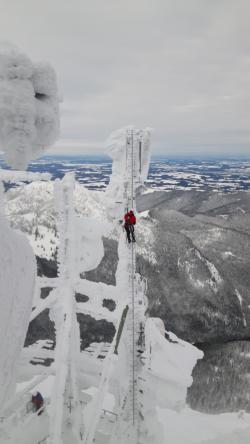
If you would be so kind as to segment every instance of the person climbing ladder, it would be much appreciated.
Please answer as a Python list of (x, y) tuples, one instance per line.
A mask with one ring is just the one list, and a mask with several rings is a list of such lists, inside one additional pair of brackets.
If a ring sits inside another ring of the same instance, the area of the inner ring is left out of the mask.
[(134, 227), (136, 223), (136, 217), (132, 209), (125, 214), (124, 218), (125, 224), (124, 222), (124, 227), (126, 231), (128, 243), (130, 243), (131, 241), (131, 236), (132, 238), (132, 243), (133, 242), (137, 241), (135, 239)]
[(37, 414), (40, 415), (43, 413), (43, 409), (42, 408), (44, 404), (44, 400), (40, 392), (36, 391), (32, 393), (31, 403), (32, 403), (34, 411), (39, 413)]

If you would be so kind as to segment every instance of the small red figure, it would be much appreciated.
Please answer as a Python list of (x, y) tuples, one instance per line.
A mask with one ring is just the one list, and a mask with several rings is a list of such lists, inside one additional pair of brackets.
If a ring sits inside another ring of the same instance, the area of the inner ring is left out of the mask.
[(132, 238), (132, 242), (136, 242), (135, 241), (134, 229), (134, 225), (136, 224), (136, 217), (132, 209), (125, 214), (124, 218), (125, 224), (124, 222), (124, 227), (126, 231), (128, 243), (130, 243), (131, 241), (131, 236)]

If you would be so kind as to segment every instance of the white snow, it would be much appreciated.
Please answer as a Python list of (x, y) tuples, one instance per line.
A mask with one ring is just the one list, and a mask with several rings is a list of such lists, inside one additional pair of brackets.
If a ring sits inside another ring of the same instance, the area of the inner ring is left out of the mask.
[(245, 327), (247, 327), (247, 323), (245, 314), (243, 308), (243, 300), (242, 296), (237, 288), (236, 290), (235, 288), (235, 293), (239, 302), (241, 309), (243, 317), (243, 323)]
[[(206, 257), (202, 256), (199, 250), (194, 250), (194, 257), (188, 252), (183, 256), (178, 259), (178, 266), (184, 270), (188, 277), (194, 287), (202, 289), (202, 288), (209, 287), (217, 294), (219, 287), (223, 282), (218, 270), (217, 269), (214, 264), (209, 261)], [(197, 269), (198, 263), (196, 257), (200, 261), (202, 265), (206, 267), (207, 272), (206, 276), (202, 279), (197, 277)]]
[[(27, 235), (36, 255), (49, 259), (53, 258), (59, 241), (56, 226), (56, 214), (53, 182), (41, 182), (37, 181), (21, 187), (11, 189), (5, 193), (6, 200), (5, 205), (6, 214), (10, 220), (13, 227), (23, 231)], [(79, 236), (86, 236), (92, 233), (92, 239), (99, 236), (94, 234), (96, 228), (101, 236), (106, 235), (112, 229), (107, 220), (104, 203), (104, 193), (90, 191), (80, 184), (76, 184), (74, 191), (74, 204), (77, 217), (77, 221)], [(79, 246), (79, 252), (83, 253), (86, 249), (80, 250), (80, 243)]]
[[(0, 436), (12, 437), (5, 443), (36, 444), (49, 435), (49, 443), (58, 444), (79, 443), (83, 423), (85, 427), (84, 443), (105, 444), (111, 437), (110, 444), (136, 442), (131, 431), (128, 433), (131, 410), (131, 342), (132, 284), (136, 288), (136, 329), (144, 322), (147, 303), (144, 297), (145, 283), (132, 267), (133, 250), (127, 247), (124, 234), (118, 220), (123, 214), (127, 198), (128, 181), (131, 177), (126, 159), (126, 136), (128, 127), (112, 134), (107, 144), (114, 161), (111, 182), (105, 193), (90, 192), (82, 186), (75, 185), (73, 175), (68, 173), (62, 181), (55, 181), (55, 200), (53, 184), (34, 183), (17, 190), (10, 190), (7, 194), (8, 200), (6, 208), (13, 225), (21, 227), (29, 236), (34, 247), (40, 256), (44, 247), (45, 257), (50, 257), (48, 251), (59, 246), (59, 278), (38, 278), (37, 287), (50, 286), (55, 288), (46, 299), (40, 300), (34, 286), (35, 264), (31, 249), (23, 237), (10, 229), (4, 216), (0, 215), (0, 289), (4, 291), (0, 299), (0, 337), (7, 339), (0, 342), (0, 355), (5, 357), (0, 362), (0, 404), (11, 391), (15, 377), (15, 365), (21, 349), (29, 318), (33, 319), (46, 308), (50, 308), (50, 317), (56, 324), (56, 350), (44, 349), (43, 345), (52, 346), (48, 341), (40, 341), (24, 350), (19, 365), (27, 367), (31, 358), (41, 364), (44, 358), (54, 358), (54, 362), (49, 369), (38, 365), (29, 371), (30, 379), (23, 377), (18, 385), (19, 407), (23, 409), (21, 395), (35, 386), (49, 400), (42, 418), (31, 416), (16, 420), (18, 425), (6, 435), (7, 427), (0, 432)], [(228, 443), (238, 444), (236, 437), (250, 429), (250, 415), (227, 414), (223, 415), (207, 415), (192, 411), (186, 405), (187, 388), (192, 384), (192, 371), (198, 359), (202, 359), (202, 352), (165, 329), (163, 320), (148, 317), (145, 327), (145, 351), (137, 361), (139, 369), (136, 399), (144, 417), (140, 423), (141, 441), (145, 444), (161, 444), (168, 441), (172, 444), (197, 444), (211, 439), (213, 443), (225, 443), (223, 435), (228, 434)], [(117, 327), (123, 309), (128, 303), (129, 309), (117, 356), (114, 352), (116, 336), (111, 345), (106, 343), (93, 343), (80, 355), (80, 337), (76, 314), (80, 312), (112, 322)], [(118, 252), (119, 260), (116, 275), (116, 287), (80, 278), (80, 273), (96, 268), (104, 254), (102, 236), (112, 236), (119, 240)], [(130, 126), (129, 131), (134, 131), (136, 143), (143, 142), (141, 172), (137, 158), (135, 187), (139, 193), (147, 176), (150, 152), (149, 148), (150, 130), (139, 132)], [(54, 73), (40, 64), (34, 71), (33, 85), (36, 91), (49, 96), (54, 94)], [(208, 278), (195, 284), (201, 287), (208, 284), (216, 292), (222, 280), (216, 268), (198, 253), (197, 259), (204, 262), (208, 272)], [(150, 235), (150, 224), (145, 213), (136, 228), (139, 241), (154, 242)], [(18, 70), (17, 82), (27, 79), (27, 71), (34, 69), (32, 63), (22, 58), (12, 70), (7, 66), (7, 73)], [(117, 306), (112, 313), (102, 306), (105, 298), (112, 299)], [(89, 301), (76, 303), (73, 295), (77, 291), (87, 296)], [(217, 231), (210, 231), (209, 243), (219, 236)], [(136, 244), (135, 251), (147, 257), (147, 252)], [(196, 261), (192, 264), (186, 261), (187, 272), (195, 268)], [(32, 293), (37, 306), (31, 314)], [(234, 290), (241, 306), (243, 301), (239, 291)], [(48, 112), (40, 106), (38, 114)], [(105, 409), (114, 410), (105, 417)], [(43, 137), (43, 130), (37, 136), (40, 141)], [(97, 357), (101, 354), (106, 357), (102, 361)], [(112, 427), (117, 430), (111, 438)], [(151, 262), (157, 261), (155, 257), (150, 257)], [(56, 224), (59, 236), (55, 231)]]
[(168, 333), (170, 337), (170, 341), (166, 340), (162, 332), (162, 328), (159, 327), (153, 318), (148, 318), (145, 325), (146, 355), (149, 366), (149, 371), (145, 370), (148, 383), (152, 389), (157, 400), (157, 405), (161, 407), (170, 408), (178, 411), (185, 406), (187, 389), (192, 383), (191, 373), (198, 359), (203, 358), (203, 353), (199, 350), (190, 344), (177, 338), (173, 333)]
[[(191, 409), (187, 407), (179, 413), (173, 410), (159, 408), (157, 409), (160, 421), (164, 429), (164, 434), (168, 439), (171, 444), (247, 444), (249, 439), (250, 427), (250, 415), (248, 414), (239, 415), (238, 412), (232, 413), (219, 414), (217, 415), (205, 414), (191, 410)], [(241, 440), (241, 436), (245, 436), (243, 440)]]
[(99, 264), (104, 254), (104, 249), (103, 244), (102, 237), (109, 232), (112, 228), (108, 223), (102, 222), (90, 217), (86, 218), (82, 217), (75, 217), (75, 248), (77, 264), (77, 269), (82, 272), (91, 270), (96, 268)]
[(23, 235), (15, 233), (9, 226), (8, 222), (1, 212), (1, 202), (0, 205), (0, 309), (0, 371), (0, 409), (2, 409), (5, 403), (13, 393), (15, 388), (17, 364), (23, 345), (28, 326), (30, 313), (32, 308), (32, 300), (35, 287), (36, 267), (36, 261), (32, 250), (28, 242)]
[(231, 251), (226, 251), (221, 254), (227, 258), (228, 257), (235, 257), (235, 253), (234, 255)]
[[(202, 359), (202, 352), (168, 332), (169, 337), (172, 342), (168, 342), (164, 337), (162, 324), (157, 320), (148, 318), (146, 325), (146, 348), (147, 359), (151, 360), (149, 370), (144, 370), (143, 377), (147, 378), (148, 404), (144, 404), (145, 423), (150, 422), (152, 436), (154, 436), (154, 444), (170, 441), (171, 444), (240, 444), (247, 444), (249, 438), (250, 422), (250, 415), (243, 412), (227, 413), (214, 415), (201, 413), (188, 408), (185, 403), (187, 387), (191, 385), (192, 381), (191, 373), (197, 359)], [(151, 418), (153, 405), (156, 409), (156, 415), (153, 422)], [(145, 439), (143, 443), (152, 442)]]
[(243, 301), (242, 297), (240, 293), (236, 288), (235, 291), (235, 292), (238, 299), (241, 307), (242, 307), (242, 303)]

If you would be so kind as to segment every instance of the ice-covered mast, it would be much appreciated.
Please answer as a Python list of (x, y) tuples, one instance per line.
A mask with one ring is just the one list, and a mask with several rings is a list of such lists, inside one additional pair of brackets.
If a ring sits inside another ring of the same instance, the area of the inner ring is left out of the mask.
[[(136, 244), (132, 243), (130, 248), (125, 251), (125, 257), (127, 261), (128, 293), (128, 318), (125, 332), (128, 349), (128, 369), (129, 375), (127, 392), (124, 404), (120, 410), (119, 424), (117, 430), (114, 434), (113, 440), (117, 439), (115, 436), (117, 432), (123, 436), (124, 442), (133, 442), (137, 444), (139, 436), (140, 407), (138, 378), (140, 371), (140, 364), (139, 354), (143, 352), (143, 343), (145, 318), (144, 317), (144, 297), (143, 286), (140, 278), (136, 273)], [(132, 209), (136, 212), (136, 196), (143, 188), (145, 179), (147, 178), (150, 159), (150, 130), (140, 130), (133, 128), (126, 129), (126, 145), (125, 149), (126, 161), (126, 169), (123, 194), (123, 215), (127, 211)], [(124, 252), (124, 240), (121, 240), (119, 247), (120, 252)], [(127, 421), (131, 424), (124, 435), (124, 427)], [(138, 354), (138, 347), (140, 350)]]
[(135, 203), (136, 194), (142, 191), (146, 179), (147, 179), (151, 154), (150, 147), (151, 129), (147, 128), (143, 130), (132, 127), (127, 127), (116, 131), (111, 134), (106, 143), (107, 154), (113, 159), (112, 172), (109, 184), (106, 191), (107, 206), (110, 214), (115, 218), (123, 216), (126, 208), (135, 209), (136, 201)]
[(70, 174), (64, 176), (63, 181), (56, 181), (55, 186), (55, 196), (58, 210), (60, 241), (58, 253), (59, 275), (57, 289), (57, 297), (55, 303), (51, 309), (51, 315), (54, 319), (56, 330), (55, 375), (55, 382), (51, 398), (51, 406), (49, 440), (49, 444), (60, 444), (63, 440), (63, 428), (65, 424), (65, 411), (66, 409), (68, 435), (67, 438), (72, 444), (76, 444), (80, 443), (82, 432), (82, 415), (79, 400), (79, 395), (78, 372), (80, 353), (80, 334), (76, 311), (75, 288), (77, 278), (76, 257), (75, 244), (76, 246), (75, 233), (75, 218), (73, 192), (74, 190), (74, 176)]
[[(107, 378), (116, 381), (117, 390), (116, 395), (116, 408), (118, 416), (117, 423), (110, 438), (110, 443), (128, 443), (137, 444), (138, 440), (140, 409), (138, 378), (140, 371), (140, 365), (139, 354), (143, 353), (144, 319), (144, 286), (140, 276), (136, 272), (136, 248), (134, 243), (129, 249), (120, 225), (118, 229), (119, 241), (118, 251), (119, 257), (119, 262), (116, 275), (117, 289), (122, 298), (121, 303), (124, 309), (115, 340), (115, 351), (118, 355), (118, 360), (121, 364), (114, 365), (113, 374), (109, 374), (105, 365), (104, 372)], [(148, 173), (150, 158), (150, 129), (140, 130), (132, 127), (128, 127), (114, 132), (107, 141), (107, 151), (113, 160), (112, 175), (106, 193), (107, 210), (110, 217), (116, 225), (126, 212), (131, 209), (136, 210), (136, 196), (143, 188)], [(85, 444), (92, 444), (97, 429), (92, 424)], [(119, 371), (121, 365), (124, 378), (121, 382)], [(122, 342), (125, 346), (126, 357), (124, 359)], [(97, 417), (95, 423), (97, 427), (98, 422)], [(108, 360), (106, 365), (111, 367)]]
[[(120, 363), (112, 376), (112, 380), (117, 382), (117, 407), (118, 420), (111, 437), (110, 444), (131, 444), (161, 444), (165, 439), (164, 432), (157, 414), (157, 406), (162, 406), (175, 410), (185, 407), (185, 401), (187, 386), (191, 384), (192, 379), (190, 375), (196, 360), (201, 358), (202, 354), (192, 346), (180, 340), (167, 331), (167, 335), (173, 337), (173, 341), (165, 339), (165, 328), (163, 322), (159, 319), (145, 319), (145, 291), (144, 282), (136, 272), (136, 246), (132, 243), (131, 248), (127, 246), (123, 235), (120, 232), (119, 247), (119, 262), (116, 277), (117, 284), (119, 291), (125, 298), (124, 304), (128, 303), (128, 316), (123, 331), (118, 353)], [(110, 213), (114, 217), (120, 217), (131, 207), (136, 211), (136, 195), (140, 190), (148, 173), (150, 157), (150, 130), (140, 131), (130, 127), (113, 134), (109, 141), (110, 151), (114, 161), (114, 170), (107, 193), (110, 199)], [(187, 363), (183, 369), (183, 361)]]

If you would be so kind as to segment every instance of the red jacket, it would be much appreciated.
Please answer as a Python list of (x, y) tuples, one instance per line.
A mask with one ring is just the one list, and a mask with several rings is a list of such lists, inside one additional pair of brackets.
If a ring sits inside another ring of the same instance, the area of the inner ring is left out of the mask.
[(124, 219), (125, 223), (131, 223), (129, 222), (130, 220), (130, 216), (129, 212), (124, 215)]
[(135, 225), (136, 223), (136, 218), (134, 214), (133, 214), (131, 215), (130, 216), (130, 224)]
[(136, 224), (136, 218), (133, 212), (133, 214), (129, 214), (131, 213), (129, 212), (125, 214), (124, 219), (125, 220), (125, 224), (134, 225)]

